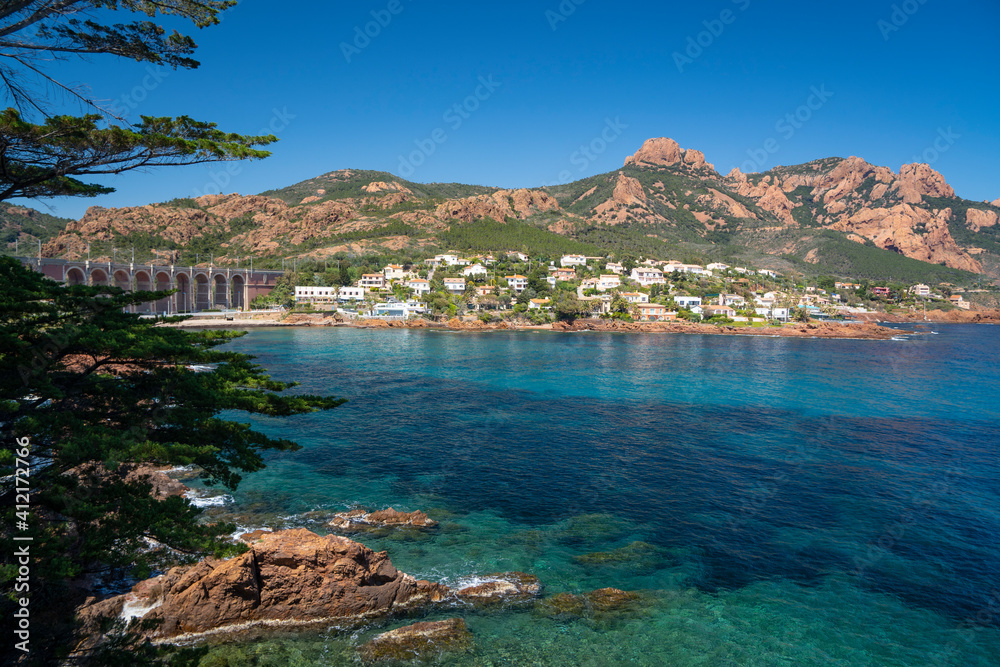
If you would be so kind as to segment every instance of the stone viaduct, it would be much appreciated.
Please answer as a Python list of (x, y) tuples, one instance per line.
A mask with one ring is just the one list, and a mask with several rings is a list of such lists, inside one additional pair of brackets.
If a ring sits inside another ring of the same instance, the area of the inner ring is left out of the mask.
[(177, 290), (175, 294), (155, 302), (149, 302), (133, 307), (135, 313), (164, 314), (190, 313), (213, 309), (246, 309), (256, 296), (268, 294), (284, 271), (267, 271), (242, 268), (203, 266), (183, 266), (167, 264), (117, 263), (102, 261), (18, 258), (26, 266), (42, 273), (53, 280), (69, 285), (97, 285), (116, 286), (126, 291)]

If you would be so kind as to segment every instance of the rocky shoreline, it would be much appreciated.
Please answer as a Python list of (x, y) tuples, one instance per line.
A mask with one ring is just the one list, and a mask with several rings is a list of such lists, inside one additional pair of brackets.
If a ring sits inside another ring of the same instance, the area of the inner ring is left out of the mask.
[[(365, 319), (346, 321), (324, 314), (293, 314), (280, 321), (200, 322), (190, 320), (163, 326), (194, 328), (320, 327), (341, 327), (379, 329), (434, 329), (475, 332), (498, 331), (522, 331), (648, 333), (752, 336), (778, 337), (888, 340), (899, 334), (896, 330), (880, 326), (871, 320), (854, 323), (818, 322), (788, 324), (781, 326), (752, 327), (681, 322), (627, 322), (619, 320), (586, 319), (542, 325), (521, 324), (505, 321), (485, 323), (477, 319), (452, 318), (446, 322), (436, 322), (424, 319), (400, 320)], [(986, 316), (974, 322), (1000, 322), (1000, 313), (996, 313), (993, 320)], [(899, 322), (913, 322), (917, 320), (900, 319)]]

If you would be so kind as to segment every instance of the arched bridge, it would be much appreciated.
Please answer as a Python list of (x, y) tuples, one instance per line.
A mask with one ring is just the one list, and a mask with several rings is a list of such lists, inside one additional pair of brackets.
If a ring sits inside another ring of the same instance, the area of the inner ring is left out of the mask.
[(238, 309), (248, 307), (255, 297), (268, 294), (284, 271), (268, 271), (226, 267), (186, 266), (167, 264), (118, 263), (81, 260), (77, 261), (46, 258), (19, 258), (24, 265), (42, 273), (53, 280), (69, 285), (96, 285), (116, 286), (126, 291), (155, 291), (178, 290), (175, 294), (161, 300), (134, 306), (133, 311), (137, 313), (178, 314), (225, 308)]

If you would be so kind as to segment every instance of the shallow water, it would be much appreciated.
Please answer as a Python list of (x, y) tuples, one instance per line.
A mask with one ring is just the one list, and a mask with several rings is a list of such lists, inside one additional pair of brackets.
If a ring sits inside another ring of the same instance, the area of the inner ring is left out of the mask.
[[(325, 532), (307, 512), (365, 508), (424, 509), (443, 524), (438, 531), (357, 538), (376, 550), (387, 549), (399, 570), (451, 584), (496, 571), (520, 570), (540, 576), (547, 595), (612, 587), (643, 592), (640, 608), (619, 614), (548, 618), (528, 609), (489, 614), (447, 609), (428, 618), (463, 615), (476, 639), (472, 653), (435, 657), (439, 664), (860, 665), (1000, 665), (1000, 337), (992, 326), (935, 325), (937, 333), (889, 341), (850, 341), (670, 335), (517, 332), (457, 333), (413, 330), (289, 329), (254, 331), (230, 347), (253, 354), (278, 379), (300, 381), (298, 391), (335, 394), (351, 401), (330, 413), (254, 421), (266, 433), (299, 441), (302, 451), (268, 456), (268, 469), (248, 477), (225, 507), (245, 526), (303, 526)], [(412, 622), (408, 619), (350, 634), (334, 631), (214, 648), (202, 664), (352, 664), (356, 646), (378, 631)]]

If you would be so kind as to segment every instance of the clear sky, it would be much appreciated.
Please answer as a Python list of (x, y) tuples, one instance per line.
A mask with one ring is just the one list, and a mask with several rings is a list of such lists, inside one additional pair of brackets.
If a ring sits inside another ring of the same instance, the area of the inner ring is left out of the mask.
[(251, 163), (161, 169), (106, 179), (118, 192), (98, 198), (24, 202), (65, 217), (80, 217), (88, 206), (138, 205), (217, 191), (253, 194), (342, 168), (385, 170), (423, 183), (452, 181), (507, 187), (531, 187), (573, 180), (615, 169), (649, 137), (667, 136), (703, 152), (722, 174), (737, 166), (754, 171), (826, 157), (855, 155), (896, 170), (910, 161), (930, 162), (963, 197), (979, 200), (1000, 198), (1000, 55), (997, 50), (1000, 4), (995, 0), (849, 0), (814, 3), (754, 0), (671, 2), (587, 0), (487, 3), (415, 0), (369, 0), (347, 3), (241, 1), (215, 28), (180, 27), (198, 41), (201, 69), (171, 71), (101, 56), (84, 63), (54, 63), (49, 71), (68, 81), (81, 83), (137, 120), (139, 115), (188, 115), (240, 133), (274, 132), (281, 139), (268, 160)]

